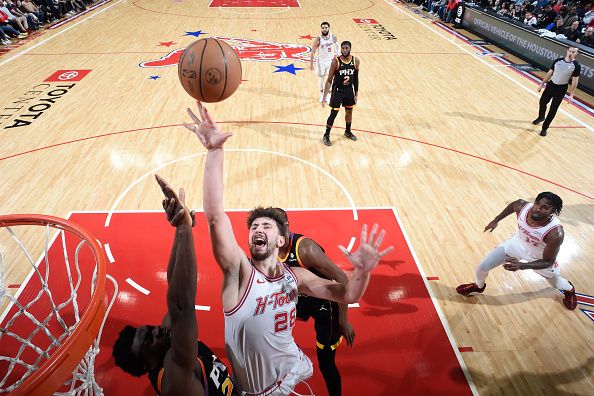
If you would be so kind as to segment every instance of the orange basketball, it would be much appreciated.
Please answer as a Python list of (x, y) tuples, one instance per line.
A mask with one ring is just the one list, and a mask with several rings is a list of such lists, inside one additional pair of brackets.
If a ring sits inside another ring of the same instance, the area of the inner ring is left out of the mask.
[(183, 87), (188, 94), (198, 100), (209, 103), (222, 101), (234, 93), (240, 84), (242, 77), (242, 71), (240, 59), (232, 47), (223, 41), (211, 38), (197, 40), (190, 44), (184, 51), (178, 64), (178, 76)]

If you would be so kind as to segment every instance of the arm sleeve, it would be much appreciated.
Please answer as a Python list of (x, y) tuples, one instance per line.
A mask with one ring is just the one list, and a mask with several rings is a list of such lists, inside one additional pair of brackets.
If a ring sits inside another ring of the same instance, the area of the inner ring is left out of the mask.
[(555, 60), (552, 65), (551, 64), (550, 70), (554, 70), (555, 68), (556, 63), (563, 59), (564, 58), (559, 58)]
[(572, 62), (574, 63), (575, 67), (574, 71), (572, 75), (572, 77), (579, 77), (581, 72), (581, 65), (576, 61)]
[(353, 83), (355, 95), (359, 94), (358, 93), (359, 84), (358, 77), (359, 70), (357, 69), (355, 69), (353, 77)]

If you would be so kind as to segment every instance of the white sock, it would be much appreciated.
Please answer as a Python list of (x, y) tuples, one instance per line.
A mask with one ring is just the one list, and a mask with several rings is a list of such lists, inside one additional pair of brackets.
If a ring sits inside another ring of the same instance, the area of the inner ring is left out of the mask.
[(323, 93), (326, 80), (327, 76), (322, 76), (320, 77), (319, 78), (319, 89), (321, 93)]

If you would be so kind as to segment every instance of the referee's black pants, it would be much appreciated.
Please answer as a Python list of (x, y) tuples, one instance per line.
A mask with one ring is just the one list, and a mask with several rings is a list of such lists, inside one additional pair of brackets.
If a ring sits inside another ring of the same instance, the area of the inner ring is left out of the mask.
[[(548, 129), (566, 93), (568, 88), (568, 84), (560, 85), (554, 84), (553, 82), (549, 81), (546, 85), (545, 89), (539, 101), (539, 114), (538, 118), (545, 119), (541, 129), (545, 130)], [(551, 100), (551, 105), (547, 116), (545, 117), (547, 106)]]

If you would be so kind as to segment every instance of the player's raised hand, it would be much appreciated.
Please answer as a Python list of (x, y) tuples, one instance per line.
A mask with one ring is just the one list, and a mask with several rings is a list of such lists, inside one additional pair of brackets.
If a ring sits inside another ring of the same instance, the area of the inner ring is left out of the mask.
[(206, 149), (211, 150), (222, 148), (227, 139), (233, 135), (229, 132), (225, 133), (222, 132), (214, 121), (207, 109), (202, 104), (200, 101), (196, 101), (199, 112), (199, 117), (194, 114), (191, 109), (187, 109), (188, 114), (192, 119), (194, 123), (185, 123), (184, 127), (193, 132), (199, 139)]
[(362, 228), (359, 248), (354, 253), (350, 253), (345, 247), (341, 245), (338, 247), (347, 257), (347, 258), (356, 269), (367, 272), (373, 270), (377, 265), (382, 257), (394, 250), (392, 245), (381, 251), (379, 249), (385, 235), (385, 230), (383, 230), (376, 236), (378, 228), (378, 224), (374, 224), (368, 239), (367, 236), (367, 226), (366, 224)]
[(484, 232), (488, 231), (492, 232), (497, 226), (499, 221), (493, 220), (485, 227)]
[(170, 185), (162, 178), (158, 175), (154, 175), (165, 197), (162, 202), (163, 207), (166, 213), (168, 221), (172, 226), (177, 227), (181, 225), (188, 225), (193, 227), (195, 223), (195, 212), (188, 209), (185, 203), (185, 192), (183, 188), (180, 188), (178, 196)]

